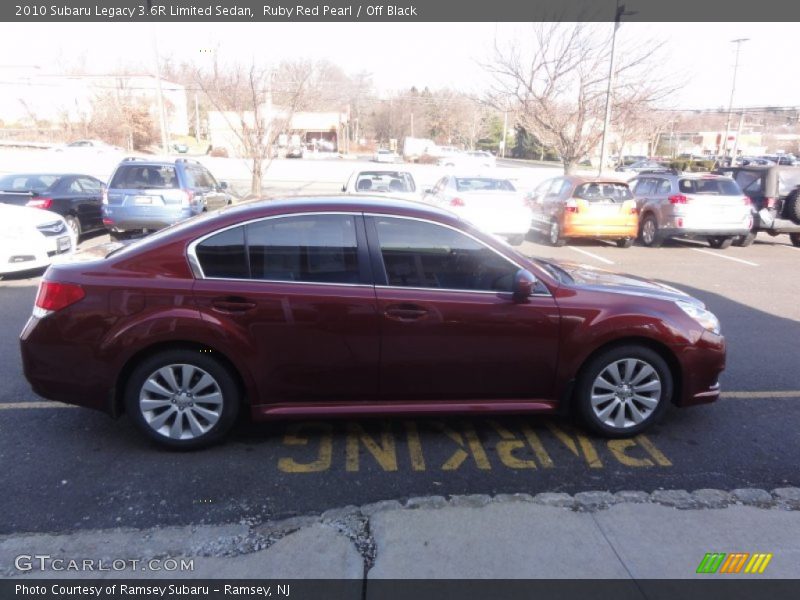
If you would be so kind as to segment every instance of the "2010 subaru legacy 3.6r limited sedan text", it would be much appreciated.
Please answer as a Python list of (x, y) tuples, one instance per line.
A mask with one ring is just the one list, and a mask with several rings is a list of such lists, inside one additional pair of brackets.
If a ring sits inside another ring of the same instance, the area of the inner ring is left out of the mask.
[(71, 262), (52, 266), (42, 279), (33, 312), (20, 337), (24, 370), (35, 391), (43, 397), (118, 414), (125, 411), (145, 434), (168, 447), (197, 447), (220, 439), (230, 428), (240, 410), (256, 418), (394, 414), (574, 412), (592, 431), (609, 436), (634, 436), (655, 422), (671, 402), (682, 407), (718, 399), (718, 378), (725, 365), (725, 344), (716, 317), (698, 300), (669, 286), (580, 266), (530, 259), (447, 211), (409, 201), (332, 197), (247, 202), (178, 224), (129, 245), (113, 244), (77, 254)]

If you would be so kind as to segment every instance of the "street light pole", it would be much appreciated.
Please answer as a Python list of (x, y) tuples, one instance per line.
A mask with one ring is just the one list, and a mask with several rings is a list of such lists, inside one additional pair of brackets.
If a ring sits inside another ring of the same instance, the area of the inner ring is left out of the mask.
[(610, 57), (609, 64), (609, 72), (606, 99), (604, 124), (601, 142), (600, 164), (598, 170), (598, 175), (601, 175), (607, 160), (608, 144), (607, 136), (610, 128), (611, 118), (611, 100), (613, 87), (616, 34), (620, 26), (622, 17), (636, 14), (636, 11), (625, 11), (625, 5), (620, 5), (618, 0), (616, 4), (614, 28), (612, 36)]
[[(725, 129), (725, 138), (723, 142), (722, 155), (726, 158), (728, 147), (728, 142), (734, 98), (739, 61), (741, 45), (744, 42), (749, 41), (749, 38), (740, 38), (730, 41), (736, 44), (736, 49), (734, 70), (728, 111)], [(731, 160), (735, 160), (735, 156), (733, 156)]]

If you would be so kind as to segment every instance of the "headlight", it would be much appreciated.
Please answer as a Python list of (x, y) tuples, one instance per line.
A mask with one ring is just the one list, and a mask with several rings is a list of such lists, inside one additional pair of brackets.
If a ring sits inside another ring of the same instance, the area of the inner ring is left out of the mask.
[(701, 307), (691, 303), (680, 301), (675, 301), (676, 305), (705, 329), (719, 335), (721, 330), (718, 318), (711, 312)]

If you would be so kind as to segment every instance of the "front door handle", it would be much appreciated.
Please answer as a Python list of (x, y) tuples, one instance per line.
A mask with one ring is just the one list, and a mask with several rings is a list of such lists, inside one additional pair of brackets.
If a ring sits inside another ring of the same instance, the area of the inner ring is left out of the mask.
[(229, 313), (241, 313), (256, 309), (256, 303), (241, 297), (224, 297), (222, 298), (216, 298), (211, 301), (211, 304), (214, 309), (220, 312)]
[(385, 309), (384, 314), (389, 319), (400, 321), (410, 321), (422, 319), (428, 314), (428, 310), (416, 304), (403, 303), (403, 304), (390, 305)]

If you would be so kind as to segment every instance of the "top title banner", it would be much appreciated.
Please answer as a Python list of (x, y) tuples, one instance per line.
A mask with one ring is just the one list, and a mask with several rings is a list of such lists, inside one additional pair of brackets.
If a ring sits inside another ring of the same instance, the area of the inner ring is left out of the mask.
[(0, 21), (49, 21), (78, 22), (101, 21), (134, 22), (204, 21), (213, 22), (338, 22), (343, 21), (392, 22), (581, 21), (611, 22), (622, 19), (629, 22), (773, 22), (800, 21), (800, 3), (783, 0), (760, 0), (755, 3), (750, 0), (491, 0), (396, 0), (392, 2), (340, 0), (311, 1), (271, 0), (63, 0), (52, 2), (13, 1), (0, 3)]

